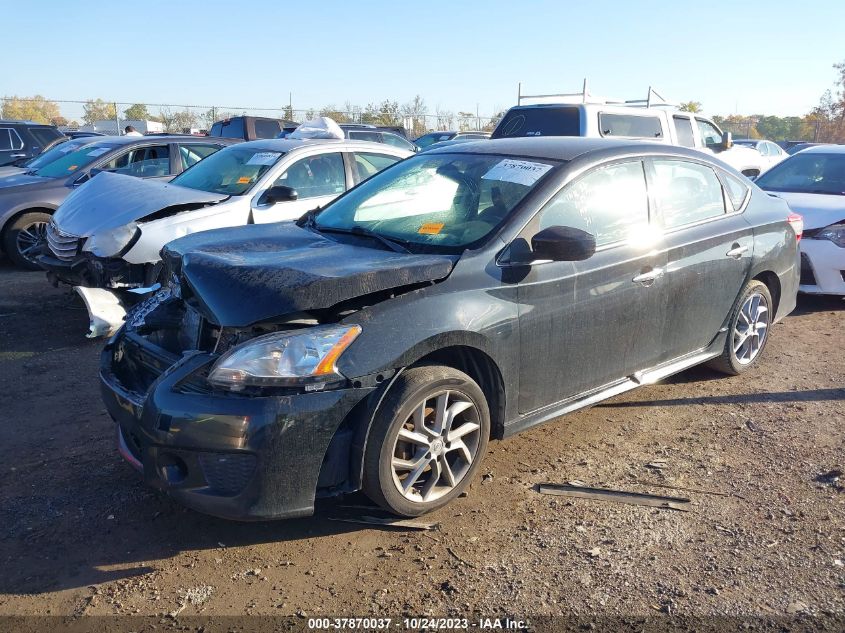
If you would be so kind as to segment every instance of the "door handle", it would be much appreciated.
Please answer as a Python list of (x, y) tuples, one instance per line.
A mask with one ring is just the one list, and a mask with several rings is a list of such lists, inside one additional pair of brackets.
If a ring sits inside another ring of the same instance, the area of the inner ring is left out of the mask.
[(633, 282), (641, 284), (645, 286), (649, 286), (657, 279), (663, 276), (665, 271), (661, 268), (653, 268), (636, 275), (632, 280)]
[(21, 158), (26, 157), (26, 154), (24, 153), (16, 153), (14, 154), (9, 154), (10, 158)]
[(737, 244), (729, 250), (726, 254), (726, 256), (731, 257), (735, 259), (740, 259), (744, 253), (748, 251), (748, 246), (741, 246)]

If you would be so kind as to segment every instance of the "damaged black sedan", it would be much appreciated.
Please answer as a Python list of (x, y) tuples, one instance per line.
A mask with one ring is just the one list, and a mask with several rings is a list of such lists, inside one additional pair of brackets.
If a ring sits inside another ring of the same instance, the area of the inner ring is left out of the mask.
[(313, 512), (315, 498), (360, 490), (395, 515), (416, 516), (448, 503), (470, 485), (488, 443), (703, 362), (731, 375), (753, 368), (766, 347), (770, 326), (795, 308), (801, 219), (725, 165), (689, 149), (611, 140), (526, 138), (468, 143), (415, 156), (386, 169), (298, 222), (212, 230), (172, 241), (162, 252), (167, 285), (133, 309), (102, 354), (101, 381), (106, 408), (117, 422), (120, 451), (151, 483), (196, 510), (237, 520), (304, 516)]

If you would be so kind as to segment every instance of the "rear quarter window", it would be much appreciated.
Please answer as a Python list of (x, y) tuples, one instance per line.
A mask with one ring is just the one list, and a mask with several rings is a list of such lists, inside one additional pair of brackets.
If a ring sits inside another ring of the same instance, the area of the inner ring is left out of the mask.
[(655, 116), (643, 116), (603, 113), (599, 113), (599, 127), (602, 136), (645, 138), (662, 138), (664, 134), (661, 119)]
[(744, 203), (748, 194), (750, 187), (741, 180), (725, 172), (721, 172), (722, 180), (724, 181), (727, 194), (734, 211), (739, 211)]
[(255, 134), (257, 138), (265, 139), (276, 138), (282, 129), (280, 122), (271, 120), (256, 119), (254, 122)]
[(537, 108), (515, 108), (508, 111), (493, 133), (491, 138), (502, 138), (540, 136), (581, 136), (580, 113), (578, 107), (539, 107)]

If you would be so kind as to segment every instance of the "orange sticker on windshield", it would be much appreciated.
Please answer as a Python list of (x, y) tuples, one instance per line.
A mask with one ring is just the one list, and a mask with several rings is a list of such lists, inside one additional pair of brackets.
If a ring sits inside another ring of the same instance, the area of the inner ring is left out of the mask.
[(240, 177), (237, 182), (239, 184), (245, 184), (249, 183), (251, 179), (248, 177)]
[(69, 171), (72, 171), (77, 169), (78, 167), (78, 165), (70, 165), (68, 168)]
[(444, 223), (425, 223), (419, 228), (418, 233), (421, 234), (439, 234), (444, 226)]

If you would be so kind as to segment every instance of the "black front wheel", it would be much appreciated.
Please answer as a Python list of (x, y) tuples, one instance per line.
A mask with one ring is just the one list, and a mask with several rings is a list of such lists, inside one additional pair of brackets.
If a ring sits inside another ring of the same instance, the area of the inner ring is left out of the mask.
[(15, 265), (21, 268), (31, 270), (39, 270), (40, 268), (35, 259), (41, 251), (42, 246), (46, 241), (46, 229), (51, 218), (49, 214), (41, 212), (28, 212), (18, 217), (5, 229), (3, 237), (3, 249)]
[(440, 366), (421, 366), (406, 370), (395, 382), (376, 413), (366, 446), (364, 472), (364, 491), (374, 501), (394, 514), (409, 517), (417, 516), (441, 507), (459, 495), (471, 482), (485, 454), (490, 432), (490, 416), (487, 402), (481, 389), (467, 374), (451, 368)]

